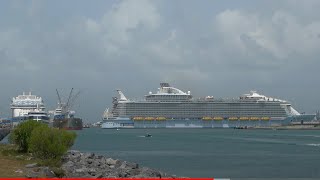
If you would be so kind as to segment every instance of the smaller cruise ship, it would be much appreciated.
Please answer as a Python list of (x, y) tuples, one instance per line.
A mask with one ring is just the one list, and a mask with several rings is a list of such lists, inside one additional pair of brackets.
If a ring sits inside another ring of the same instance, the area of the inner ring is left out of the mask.
[(103, 121), (101, 123), (100, 127), (104, 129), (111, 129), (128, 128), (134, 128), (134, 122), (129, 118), (113, 117), (113, 114), (109, 112), (109, 108), (106, 108), (106, 109), (103, 114)]
[(26, 119), (30, 120), (34, 120), (38, 122), (43, 122), (41, 123), (49, 124), (50, 120), (49, 122), (49, 117), (47, 113), (45, 111), (41, 111), (37, 110), (35, 111), (31, 111), (29, 112), (27, 117), (29, 117)]
[[(41, 97), (34, 95), (30, 92), (27, 95), (24, 91), (23, 94), (13, 98), (12, 99), (11, 107), (12, 111), (12, 119), (15, 121), (21, 121), (29, 119), (30, 117), (35, 118), (33, 117), (38, 117), (35, 119), (40, 119), (40, 115), (41, 117), (41, 118), (45, 116), (46, 113), (44, 112), (45, 108), (44, 102), (43, 101)], [(34, 113), (41, 113), (41, 116), (40, 114), (36, 116), (35, 115)]]

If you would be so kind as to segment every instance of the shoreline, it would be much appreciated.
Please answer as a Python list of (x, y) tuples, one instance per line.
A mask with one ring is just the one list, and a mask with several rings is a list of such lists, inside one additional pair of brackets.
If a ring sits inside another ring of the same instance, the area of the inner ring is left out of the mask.
[(81, 152), (77, 150), (70, 150), (62, 156), (61, 161), (58, 165), (51, 166), (45, 163), (45, 161), (35, 158), (29, 153), (20, 153), (15, 151), (14, 145), (10, 144), (1, 144), (0, 149), (0, 160), (5, 162), (10, 166), (4, 165), (0, 170), (0, 177), (15, 177), (38, 178), (176, 178), (176, 175), (170, 175), (159, 170), (147, 167), (141, 166), (137, 163), (113, 158), (88, 152)]
[(320, 126), (310, 125), (291, 125), (287, 126), (283, 126), (267, 127), (256, 127), (250, 128), (248, 129), (263, 130), (320, 130)]
[(63, 156), (62, 160), (63, 164), (62, 164), (61, 168), (65, 173), (64, 177), (68, 178), (73, 177), (80, 177), (103, 178), (145, 178), (149, 177), (156, 178), (175, 178), (175, 175), (170, 175), (161, 171), (157, 170), (147, 167), (141, 167), (138, 163), (125, 161), (117, 159), (112, 159), (112, 158), (100, 155), (96, 155), (95, 153), (84, 153), (77, 150), (70, 150)]

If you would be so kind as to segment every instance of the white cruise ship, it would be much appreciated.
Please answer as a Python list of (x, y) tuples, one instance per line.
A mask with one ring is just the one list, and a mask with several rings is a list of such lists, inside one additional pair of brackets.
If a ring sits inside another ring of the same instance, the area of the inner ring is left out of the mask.
[[(30, 118), (32, 119), (36, 118), (38, 120), (45, 115), (47, 116), (48, 115), (44, 112), (45, 108), (42, 98), (38, 96), (34, 95), (30, 92), (27, 94), (23, 92), (23, 94), (16, 97), (12, 98), (11, 108), (12, 112), (12, 119), (16, 121), (26, 120), (29, 119), (29, 115), (33, 117)], [(47, 122), (47, 117), (45, 117), (45, 118)]]
[(167, 83), (161, 83), (160, 87), (156, 93), (149, 92), (146, 96), (144, 100), (136, 101), (128, 99), (120, 90), (117, 90), (119, 97), (113, 97), (113, 106), (111, 112), (105, 112), (110, 118), (105, 118), (102, 128), (119, 128), (123, 127), (146, 128), (209, 128), (222, 127), (226, 128), (231, 127), (260, 127), (282, 125), (290, 123), (293, 121), (310, 121), (315, 118), (315, 114), (301, 114), (292, 107), (290, 103), (284, 100), (274, 98), (265, 96), (252, 91), (248, 94), (244, 94), (237, 99), (226, 99), (216, 98), (209, 96), (202, 98), (194, 98), (189, 91), (185, 92), (177, 88), (171, 86)]

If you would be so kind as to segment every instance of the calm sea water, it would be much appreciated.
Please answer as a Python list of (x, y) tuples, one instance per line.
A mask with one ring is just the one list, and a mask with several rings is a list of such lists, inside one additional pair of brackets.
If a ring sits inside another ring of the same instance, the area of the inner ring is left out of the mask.
[[(92, 152), (110, 157), (139, 163), (141, 165), (161, 170), (178, 176), (197, 177), (246, 178), (311, 178), (320, 179), (320, 131), (302, 130), (245, 130), (223, 129), (123, 129), (118, 131), (114, 129), (107, 129), (91, 128), (78, 131), (78, 137), (73, 148), (85, 152)], [(150, 138), (143, 137), (146, 133), (150, 133), (154, 136)]]

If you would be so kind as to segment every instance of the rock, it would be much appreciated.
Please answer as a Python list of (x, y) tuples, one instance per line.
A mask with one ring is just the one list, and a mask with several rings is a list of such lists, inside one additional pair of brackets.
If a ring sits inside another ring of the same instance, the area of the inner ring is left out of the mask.
[(141, 171), (140, 169), (130, 169), (132, 170), (128, 170), (127, 173), (129, 177), (133, 177), (138, 175), (142, 172)]
[(94, 153), (85, 153), (84, 155), (83, 153), (83, 158), (86, 159), (92, 159), (96, 156), (95, 155)]
[(27, 168), (33, 168), (38, 166), (38, 164), (36, 163), (31, 163), (33, 164), (28, 164), (24, 166)]
[(124, 171), (120, 171), (118, 174), (118, 178), (119, 177), (123, 178), (128, 177), (128, 173)]
[(47, 167), (43, 169), (43, 174), (46, 175), (44, 176), (48, 178), (52, 178), (56, 177), (56, 175), (52, 170)]
[(88, 171), (89, 175), (91, 173), (96, 173), (96, 169), (92, 168), (88, 169)]
[(99, 155), (95, 155), (94, 153), (82, 153), (78, 151), (68, 151), (63, 157), (63, 163), (61, 168), (65, 173), (65, 177), (80, 177), (103, 178), (107, 178), (130, 177), (138, 177), (142, 178), (151, 177), (169, 177), (168, 175), (159, 171), (155, 170), (145, 167), (139, 167), (139, 164), (131, 162), (118, 160), (118, 159), (107, 158), (103, 156)]
[(83, 168), (79, 169), (75, 169), (75, 171), (73, 172), (81, 174), (87, 173), (87, 170)]
[(56, 177), (55, 173), (48, 167), (35, 167), (37, 168), (30, 169), (27, 171), (26, 176), (28, 178), (40, 178), (45, 177), (52, 178)]
[(96, 175), (96, 178), (103, 178), (104, 177), (103, 173), (100, 173)]
[(72, 172), (66, 172), (66, 176), (69, 177), (88, 177), (88, 172), (86, 168), (82, 168), (80, 169), (76, 169)]
[(38, 178), (38, 174), (36, 173), (30, 172), (26, 174), (26, 177), (29, 178)]
[(124, 169), (135, 169), (139, 168), (139, 165), (136, 163), (135, 163), (124, 161), (119, 168)]
[(92, 159), (87, 159), (86, 162), (87, 164), (91, 164), (95, 161)]
[(110, 165), (116, 165), (117, 162), (118, 161), (111, 158), (107, 158), (106, 161), (107, 164)]
[(23, 173), (23, 171), (19, 169), (14, 172), (16, 173)]
[(73, 156), (77, 154), (80, 154), (80, 151), (76, 150), (70, 150), (66, 153), (73, 155)]
[(72, 161), (80, 161), (81, 157), (81, 153), (79, 151), (71, 150), (67, 152), (62, 158), (62, 162), (67, 162), (71, 160), (72, 158)]
[(96, 157), (95, 155), (95, 159), (100, 160), (100, 159), (104, 159), (105, 157), (101, 155), (97, 155)]
[(115, 168), (119, 168), (122, 164), (123, 162), (120, 160), (116, 160)]
[(139, 174), (143, 176), (141, 177), (159, 177), (161, 178), (164, 174), (162, 172), (152, 169), (144, 167), (143, 167), (141, 171), (141, 174)]

